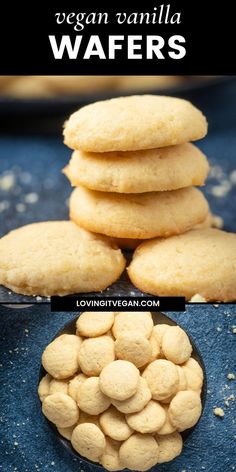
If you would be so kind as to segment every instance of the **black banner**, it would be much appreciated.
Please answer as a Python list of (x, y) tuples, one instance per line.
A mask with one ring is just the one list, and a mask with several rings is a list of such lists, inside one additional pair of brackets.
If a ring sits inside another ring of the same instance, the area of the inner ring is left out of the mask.
[(51, 311), (56, 312), (66, 312), (95, 311), (185, 311), (185, 297), (129, 297), (125, 296), (119, 297), (97, 297), (83, 296), (61, 297), (53, 296), (51, 299)]
[(146, 75), (166, 74), (185, 75), (219, 75), (236, 74), (234, 23), (234, 3), (226, 2), (225, 4), (213, 2), (207, 6), (205, 2), (163, 1), (139, 2), (114, 2), (108, 7), (105, 2), (69, 2), (62, 2), (18, 3), (4, 2), (0, 8), (0, 75), (42, 75), (46, 74), (85, 75), (141, 74)]

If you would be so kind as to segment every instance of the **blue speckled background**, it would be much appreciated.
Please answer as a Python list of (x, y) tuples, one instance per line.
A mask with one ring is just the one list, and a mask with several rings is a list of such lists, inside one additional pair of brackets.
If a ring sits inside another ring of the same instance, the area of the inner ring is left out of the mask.
[[(36, 221), (62, 219), (68, 218), (68, 209), (66, 204), (71, 191), (70, 186), (66, 178), (62, 175), (61, 170), (69, 160), (71, 151), (62, 144), (62, 126), (65, 116), (59, 117), (55, 123), (55, 117), (47, 117), (36, 120), (32, 109), (32, 117), (25, 125), (25, 121), (29, 113), (29, 109), (26, 116), (22, 115), (24, 127), (24, 135), (20, 129), (21, 118), (12, 116), (8, 133), (0, 134), (0, 178), (7, 173), (13, 174), (15, 185), (8, 191), (0, 190), (0, 211), (2, 201), (8, 207), (0, 212), (0, 236), (12, 229)], [(212, 165), (212, 170), (206, 186), (203, 190), (208, 198), (211, 208), (214, 213), (222, 216), (224, 220), (224, 228), (229, 231), (236, 231), (236, 84), (236, 78), (214, 86), (183, 92), (179, 95), (189, 99), (203, 111), (209, 122), (209, 132), (207, 137), (197, 143), (200, 148), (206, 153)], [(117, 295), (134, 289), (124, 277), (122, 282), (114, 285), (108, 295)], [(9, 302), (31, 300), (30, 298), (8, 294), (8, 290), (0, 287), (0, 301)], [(26, 195), (33, 192), (37, 194), (38, 199), (36, 203), (25, 203)], [(38, 131), (37, 135), (28, 133), (32, 126), (32, 122)], [(16, 211), (19, 203), (23, 204), (24, 212)], [(223, 192), (223, 196), (216, 196), (216, 194)], [(136, 289), (134, 293), (139, 293)]]
[[(61, 327), (76, 315), (67, 313), (51, 313), (45, 304), (23, 309), (12, 309), (0, 307), (0, 450), (0, 472), (87, 472), (100, 469), (89, 467), (78, 459), (73, 458), (59, 443), (40, 412), (40, 403), (37, 396), (37, 386), (41, 355), (44, 348)], [(214, 307), (210, 305), (190, 305), (185, 313), (173, 313), (169, 315), (184, 327), (191, 334), (205, 361), (208, 384), (208, 393), (204, 414), (199, 424), (185, 446), (182, 455), (170, 464), (160, 465), (152, 469), (159, 472), (230, 472), (236, 470), (236, 380), (227, 380), (228, 373), (236, 373), (236, 336), (233, 332), (233, 327), (236, 327), (236, 305)], [(217, 406), (223, 408), (225, 414), (224, 418), (215, 417), (212, 409)], [(228, 400), (228, 407), (224, 401), (232, 395), (235, 400)]]

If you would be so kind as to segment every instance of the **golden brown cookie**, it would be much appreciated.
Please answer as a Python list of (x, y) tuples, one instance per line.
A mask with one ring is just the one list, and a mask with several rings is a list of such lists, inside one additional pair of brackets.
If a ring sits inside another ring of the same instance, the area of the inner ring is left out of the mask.
[(187, 361), (190, 357), (192, 352), (192, 347), (188, 337), (184, 330), (178, 326), (170, 326), (168, 330), (164, 334), (162, 340), (162, 350), (166, 359), (171, 361), (176, 364), (182, 364)]
[(171, 422), (176, 428), (180, 432), (192, 427), (196, 424), (200, 417), (201, 416), (202, 408), (200, 396), (197, 392), (190, 390), (185, 391), (181, 391), (177, 393), (171, 402), (168, 410), (169, 416)]
[(167, 360), (163, 359), (158, 359), (149, 364), (144, 371), (142, 375), (146, 380), (151, 391), (153, 399), (161, 401), (176, 393), (178, 388), (179, 380), (178, 372), (175, 364)]
[(180, 435), (177, 431), (170, 434), (163, 436), (159, 436), (159, 432), (156, 436), (156, 438), (159, 448), (158, 464), (159, 463), (163, 463), (168, 462), (172, 460), (176, 457), (181, 454), (183, 446), (183, 440), (181, 435)]
[(133, 430), (127, 422), (125, 416), (112, 405), (108, 410), (101, 414), (99, 421), (102, 429), (105, 435), (115, 440), (119, 441), (123, 441), (129, 438), (133, 432)]
[(152, 467), (158, 462), (159, 448), (157, 443), (153, 436), (147, 434), (143, 435), (138, 433), (136, 433), (126, 440), (122, 444), (119, 451), (119, 455), (122, 466), (131, 470), (139, 471), (144, 471), (148, 470)]
[(98, 415), (108, 409), (112, 401), (105, 395), (104, 395), (99, 386), (99, 377), (91, 377), (82, 382), (79, 388), (77, 396), (77, 401), (79, 408), (88, 414), (93, 416)]
[(81, 346), (82, 341), (80, 337), (75, 335), (69, 334), (62, 334), (49, 344), (44, 351), (42, 357), (42, 364), (46, 371), (50, 373), (53, 378), (58, 379), (65, 379), (70, 377), (76, 373), (79, 369), (78, 356), (79, 350)]
[(112, 242), (106, 238), (95, 235), (84, 230), (70, 221), (51, 221), (27, 225), (10, 232), (0, 240), (0, 283), (17, 293), (28, 295), (39, 295), (46, 296), (95, 291), (100, 291), (106, 288), (120, 276), (125, 266), (125, 261), (120, 249), (116, 248)]
[(183, 99), (164, 96), (150, 95), (136, 95), (116, 98), (97, 102), (86, 106), (73, 113), (65, 124), (64, 133), (64, 143), (73, 149), (80, 149), (91, 152), (128, 151), (164, 147), (197, 140), (204, 137), (207, 132), (207, 122), (202, 113), (189, 102)]
[(87, 230), (113, 237), (121, 238), (148, 239), (156, 237), (168, 236), (185, 232), (204, 220), (207, 215), (209, 210), (207, 201), (201, 191), (193, 187), (164, 192), (152, 192), (137, 194), (124, 194), (101, 192), (87, 189), (79, 185), (72, 193), (70, 200), (70, 216), (73, 221)]
[(103, 393), (112, 399), (123, 401), (131, 397), (137, 392), (139, 379), (140, 377), (138, 369), (131, 362), (122, 360), (116, 360), (104, 367), (100, 375), (100, 387)]
[(116, 358), (126, 360), (132, 362), (136, 367), (140, 368), (146, 364), (151, 360), (152, 352), (152, 348), (151, 344), (147, 338), (142, 334), (137, 331), (133, 332), (128, 332), (124, 333), (116, 339), (115, 344), (115, 350)]
[(78, 358), (79, 364), (83, 373), (89, 376), (98, 376), (104, 367), (108, 364), (115, 360), (115, 355), (114, 342), (109, 335), (108, 337), (107, 335), (91, 338), (86, 339), (83, 341), (79, 351)]
[(88, 153), (81, 151), (74, 151), (71, 159), (68, 165), (63, 171), (70, 181), (73, 187), (81, 185), (92, 190), (107, 192), (124, 193), (141, 193), (146, 192), (174, 190), (186, 187), (203, 185), (206, 179), (209, 170), (209, 166), (206, 158), (202, 152), (195, 146), (189, 143), (185, 144), (155, 149), (149, 149), (141, 151), (101, 153)]
[(136, 331), (148, 338), (150, 338), (152, 332), (153, 324), (152, 316), (150, 312), (118, 312), (115, 317), (114, 323), (112, 328), (112, 332), (115, 338), (117, 338), (127, 333)]
[(208, 229), (196, 230), (166, 239), (157, 239), (141, 244), (135, 252), (133, 259), (128, 269), (129, 276), (134, 285), (143, 291), (154, 295), (165, 296), (184, 296), (189, 300), (193, 295), (197, 293), (204, 297), (208, 301), (222, 301), (227, 302), (236, 300), (236, 235), (232, 233), (228, 233), (220, 230), (210, 228)]
[(134, 413), (126, 415), (126, 419), (129, 426), (136, 431), (142, 433), (142, 434), (151, 433), (157, 432), (164, 424), (166, 419), (166, 415), (165, 410), (161, 404), (156, 401), (150, 400), (144, 408), (139, 412)]
[(79, 418), (79, 410), (77, 405), (75, 401), (69, 396), (63, 393), (58, 392), (47, 396), (44, 400), (42, 404), (42, 410), (44, 415), (52, 422), (58, 427), (64, 428), (69, 427), (74, 425), (78, 422)]
[(92, 461), (98, 462), (105, 451), (106, 443), (105, 437), (99, 427), (94, 424), (90, 423), (84, 423), (78, 425), (73, 431), (71, 441), (73, 448), (82, 456)]
[(79, 317), (76, 322), (76, 334), (86, 337), (95, 337), (100, 336), (108, 332), (112, 326), (114, 322), (114, 312), (83, 312)]

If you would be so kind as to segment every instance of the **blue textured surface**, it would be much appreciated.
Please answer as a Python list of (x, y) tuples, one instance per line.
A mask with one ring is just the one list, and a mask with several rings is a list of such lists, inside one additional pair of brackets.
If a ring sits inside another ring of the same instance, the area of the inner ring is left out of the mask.
[[(27, 135), (27, 126), (25, 135), (16, 136), (12, 134), (8, 135), (0, 135), (0, 179), (4, 172), (12, 172), (16, 182), (14, 186), (7, 192), (0, 189), (0, 208), (3, 201), (7, 202), (9, 207), (0, 213), (0, 236), (12, 229), (31, 222), (46, 220), (64, 219), (68, 218), (68, 209), (66, 203), (71, 191), (70, 185), (65, 177), (61, 174), (61, 170), (68, 161), (71, 153), (62, 143), (62, 126), (63, 118), (58, 123), (57, 134), (50, 136), (31, 136)], [(206, 153), (213, 167), (206, 186), (203, 190), (208, 198), (213, 213), (223, 216), (224, 222), (224, 228), (229, 231), (236, 231), (236, 220), (235, 216), (236, 200), (236, 81), (231, 81), (212, 87), (193, 92), (182, 93), (182, 97), (190, 99), (204, 112), (209, 122), (209, 132), (207, 137), (198, 142), (198, 146)], [(114, 285), (108, 295), (117, 295), (129, 291), (133, 288), (126, 280)], [(28, 300), (27, 298), (14, 295), (9, 295), (7, 290), (0, 286), (0, 301), (8, 302)], [(25, 196), (32, 192), (36, 192), (39, 200), (33, 204), (25, 203)], [(215, 191), (225, 185), (225, 195), (220, 197), (215, 196)], [(25, 211), (21, 212), (17, 211), (18, 203), (24, 203)], [(41, 126), (45, 131), (46, 117)], [(50, 120), (48, 120), (48, 131), (50, 131)], [(11, 125), (17, 127), (13, 119)]]
[[(78, 459), (73, 458), (59, 443), (40, 412), (40, 403), (37, 396), (37, 386), (41, 355), (46, 345), (64, 324), (75, 317), (75, 314), (61, 313), (50, 314), (48, 306), (37, 306), (19, 310), (0, 307), (0, 410), (1, 414), (0, 425), (0, 472), (71, 472), (101, 470), (94, 467), (89, 467)], [(173, 313), (169, 315), (183, 326), (192, 336), (204, 359), (207, 373), (208, 391), (204, 414), (199, 424), (187, 442), (181, 456), (171, 463), (160, 465), (152, 469), (158, 472), (231, 472), (236, 469), (236, 424), (235, 401), (229, 399), (229, 406), (225, 406), (224, 399), (232, 395), (236, 396), (236, 380), (227, 380), (227, 373), (236, 373), (236, 335), (232, 330), (236, 323), (236, 305), (214, 307), (210, 305), (199, 306), (191, 304), (185, 314)], [(215, 416), (212, 409), (216, 406), (223, 407), (225, 414), (223, 419)]]

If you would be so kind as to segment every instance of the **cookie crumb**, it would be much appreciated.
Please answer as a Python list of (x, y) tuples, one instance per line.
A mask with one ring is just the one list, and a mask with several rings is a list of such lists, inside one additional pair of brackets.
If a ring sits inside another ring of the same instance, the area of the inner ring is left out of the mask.
[(205, 304), (206, 300), (206, 299), (199, 294), (195, 294), (190, 300), (190, 302), (197, 303), (202, 302), (202, 303), (204, 302)]
[(26, 194), (24, 199), (26, 203), (33, 204), (37, 202), (39, 198), (37, 193), (33, 192), (32, 192), (28, 194)]
[(42, 301), (42, 297), (38, 296), (36, 296), (36, 300), (37, 302), (41, 302)]
[(236, 334), (236, 326), (233, 326), (232, 329), (233, 334)]
[(215, 416), (224, 417), (224, 410), (222, 408), (218, 407), (217, 407), (213, 409), (213, 411), (215, 415)]
[(231, 380), (235, 380), (235, 374), (231, 373), (230, 372), (227, 376), (228, 379)]
[(16, 211), (20, 213), (21, 213), (25, 212), (26, 208), (25, 204), (21, 203), (17, 203), (19, 204), (16, 204)]
[(1, 177), (0, 178), (0, 189), (7, 192), (13, 188), (15, 184), (15, 176), (11, 173), (7, 173), (9, 174), (4, 175)]

